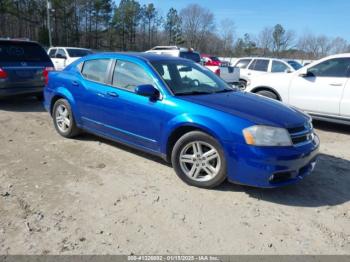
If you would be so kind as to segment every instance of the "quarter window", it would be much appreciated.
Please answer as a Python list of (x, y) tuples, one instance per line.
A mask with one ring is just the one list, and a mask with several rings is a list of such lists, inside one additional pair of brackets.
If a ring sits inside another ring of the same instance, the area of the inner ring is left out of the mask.
[(310, 68), (308, 71), (309, 74), (314, 76), (317, 77), (347, 77), (349, 73), (350, 67), (350, 58), (334, 58), (336, 59), (331, 59), (323, 62)]
[(111, 60), (109, 59), (97, 59), (95, 60), (89, 60), (84, 63), (82, 71), (82, 75), (87, 79), (93, 81), (104, 83), (106, 83), (107, 76), (109, 64)]
[(289, 69), (288, 66), (281, 62), (277, 61), (273, 61), (272, 64), (271, 72), (276, 73), (281, 72), (285, 72)]
[(155, 85), (153, 80), (145, 71), (142, 67), (138, 65), (131, 62), (118, 60), (116, 64), (113, 75), (113, 86), (120, 88), (126, 89), (126, 90), (134, 92), (135, 88), (140, 85), (151, 84), (151, 85)]
[(266, 72), (268, 71), (269, 60), (257, 59), (253, 61), (249, 68), (249, 69), (257, 71), (261, 71)]

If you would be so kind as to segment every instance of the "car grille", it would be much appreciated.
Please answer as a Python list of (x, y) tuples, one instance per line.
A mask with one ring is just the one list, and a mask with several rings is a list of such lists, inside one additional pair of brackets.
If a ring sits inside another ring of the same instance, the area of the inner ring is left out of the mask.
[(287, 129), (290, 134), (293, 145), (298, 146), (311, 142), (314, 138), (313, 128), (311, 123), (307, 123), (303, 126), (300, 126)]

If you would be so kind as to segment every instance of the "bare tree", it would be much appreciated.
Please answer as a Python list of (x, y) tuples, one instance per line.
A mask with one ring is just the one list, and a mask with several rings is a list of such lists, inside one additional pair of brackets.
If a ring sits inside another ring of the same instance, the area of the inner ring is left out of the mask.
[(280, 53), (286, 50), (291, 47), (292, 43), (293, 42), (295, 37), (295, 33), (294, 32), (289, 30), (287, 31), (284, 29), (282, 25), (278, 24), (276, 26), (275, 24), (274, 30), (272, 35), (273, 37), (273, 50), (276, 55), (279, 56)]
[(273, 48), (274, 38), (273, 40), (273, 35), (274, 29), (271, 27), (265, 27), (259, 34), (257, 38), (257, 41), (258, 47), (262, 49), (262, 52), (264, 56), (268, 55)]
[(332, 40), (331, 47), (332, 45), (331, 52), (332, 54), (336, 54), (348, 52), (350, 51), (350, 47), (348, 42), (344, 39), (340, 37), (336, 37), (336, 38)]
[(214, 15), (209, 10), (202, 7), (196, 4), (191, 4), (185, 8), (181, 10), (180, 15), (182, 22), (183, 34), (185, 38), (187, 45), (196, 49), (200, 49), (202, 43), (205, 39), (206, 35), (211, 32), (215, 29), (214, 20)]
[(234, 42), (235, 26), (234, 21), (230, 19), (225, 19), (221, 21), (221, 36), (222, 44), (221, 49), (222, 47), (222, 54), (225, 56), (231, 56), (234, 48)]

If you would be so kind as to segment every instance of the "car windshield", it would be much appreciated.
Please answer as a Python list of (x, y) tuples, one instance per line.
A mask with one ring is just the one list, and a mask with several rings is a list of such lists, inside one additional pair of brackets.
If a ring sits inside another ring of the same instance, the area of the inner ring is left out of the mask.
[(220, 62), (220, 59), (218, 57), (212, 56), (209, 58), (213, 61)]
[(292, 66), (295, 70), (297, 70), (303, 67), (301, 64), (295, 61), (288, 61), (288, 64)]
[(51, 61), (49, 57), (45, 51), (41, 46), (37, 44), (32, 42), (10, 41), (0, 41), (0, 61), (3, 62), (40, 62), (38, 61), (47, 62)]
[(196, 95), (218, 93), (235, 91), (236, 89), (233, 88), (224, 81), (209, 70), (195, 63), (188, 61), (163, 60), (161, 61), (156, 61), (151, 63), (175, 95)]
[(201, 59), (199, 54), (194, 52), (180, 52), (180, 57), (191, 60), (197, 63), (200, 63)]
[(87, 49), (77, 49), (69, 48), (67, 49), (66, 49), (70, 57), (83, 57), (87, 55), (92, 54), (92, 51)]

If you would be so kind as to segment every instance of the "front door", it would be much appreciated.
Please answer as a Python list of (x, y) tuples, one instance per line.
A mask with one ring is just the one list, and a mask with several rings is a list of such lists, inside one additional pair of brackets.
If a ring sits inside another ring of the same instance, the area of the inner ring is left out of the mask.
[(339, 115), (340, 111), (340, 104), (347, 78), (347, 71), (350, 65), (350, 58), (334, 58), (322, 62), (308, 69), (308, 74), (305, 76), (300, 76), (296, 73), (290, 85), (289, 103), (294, 106), (311, 113), (315, 113), (333, 115)]

